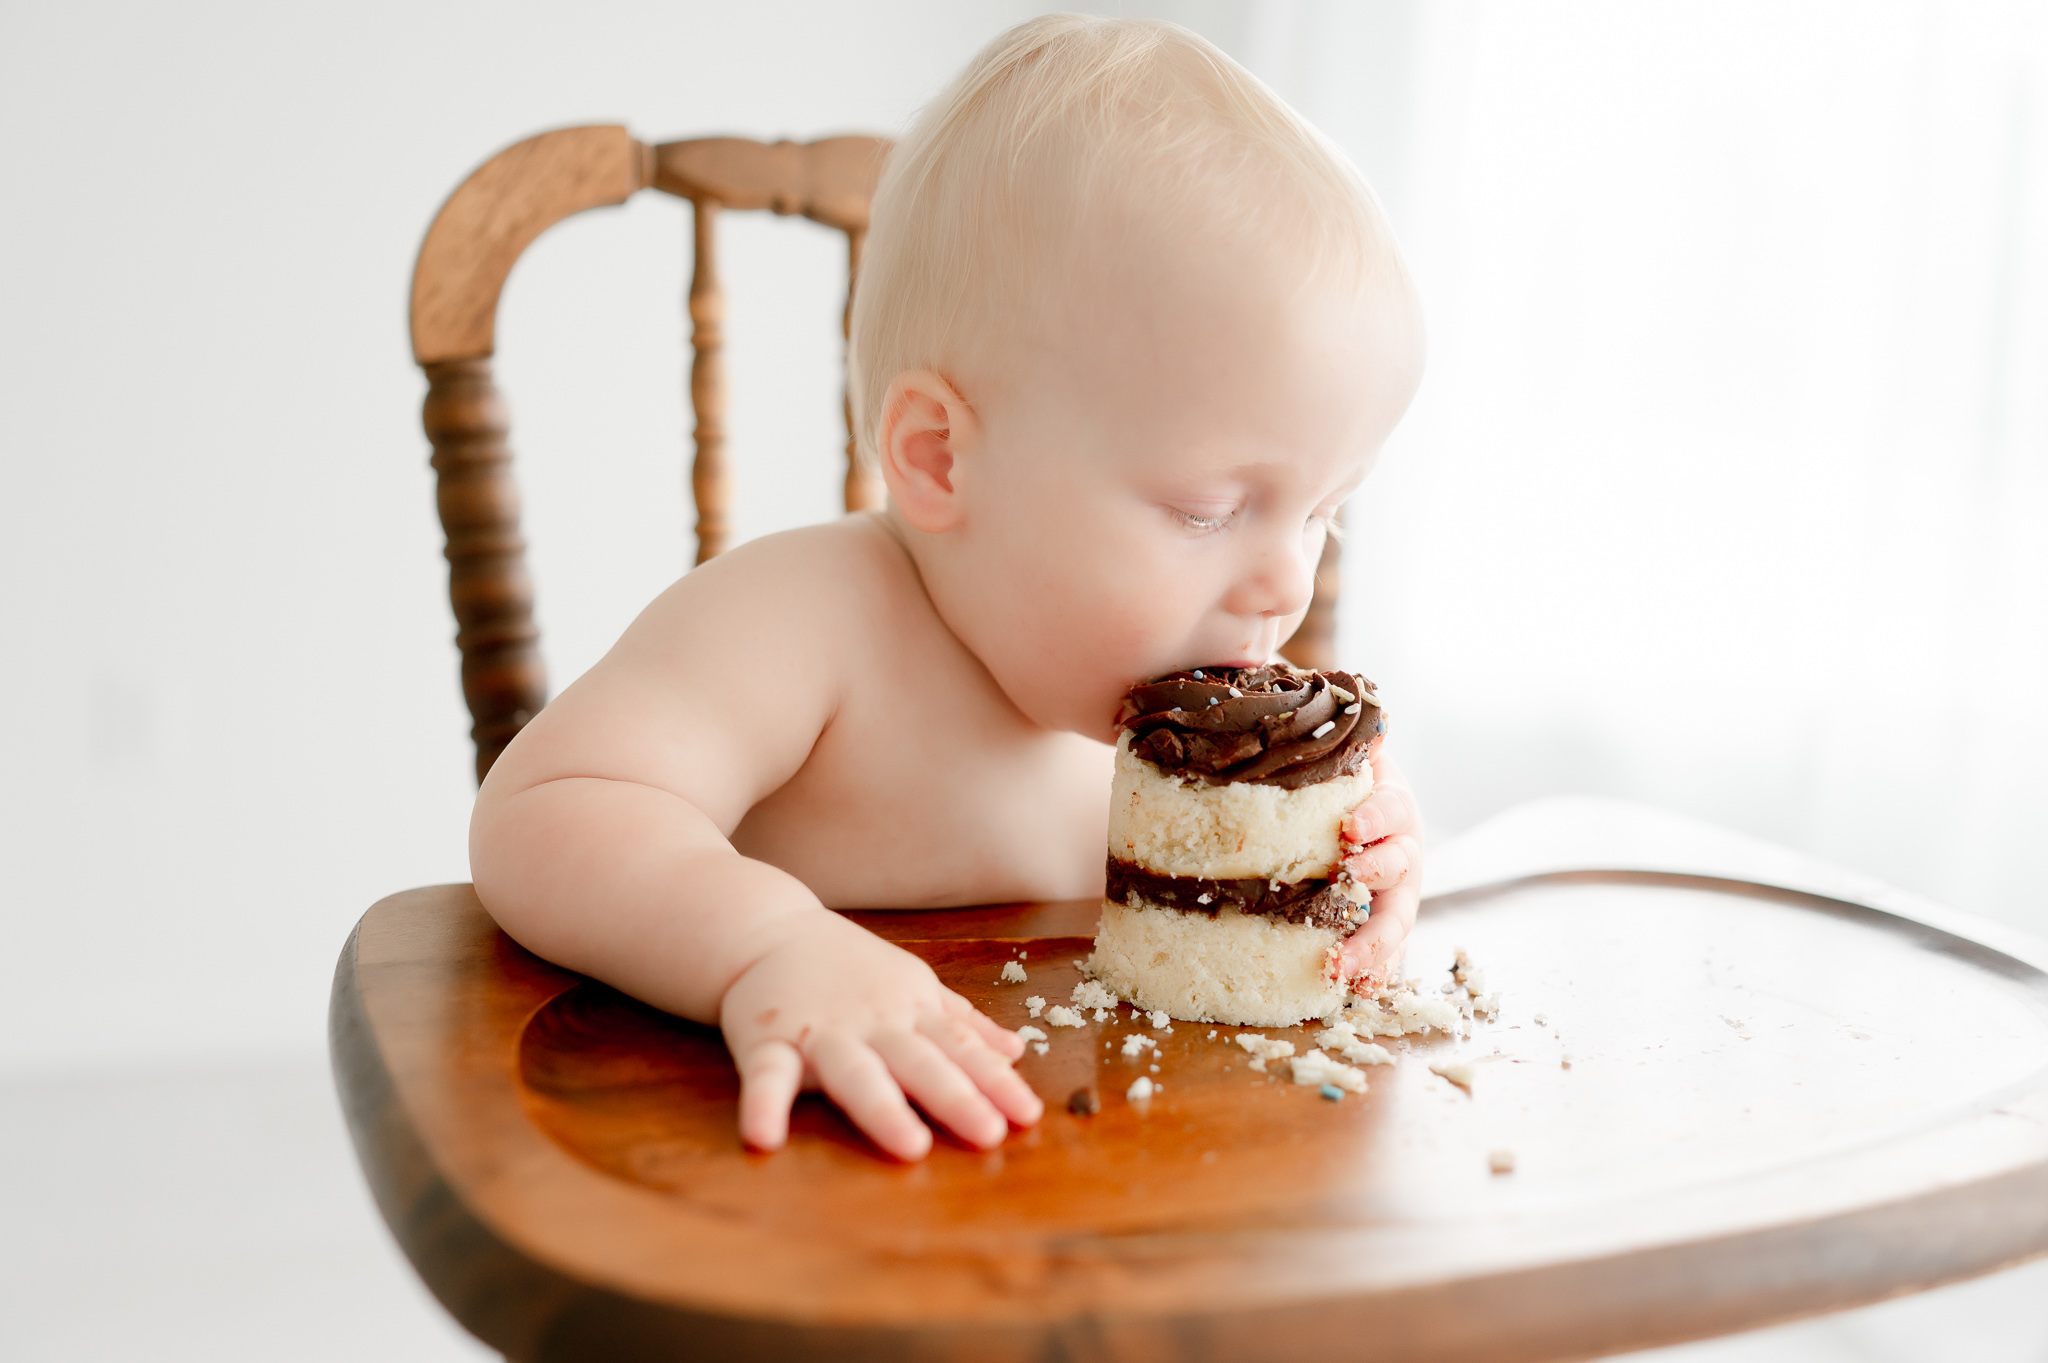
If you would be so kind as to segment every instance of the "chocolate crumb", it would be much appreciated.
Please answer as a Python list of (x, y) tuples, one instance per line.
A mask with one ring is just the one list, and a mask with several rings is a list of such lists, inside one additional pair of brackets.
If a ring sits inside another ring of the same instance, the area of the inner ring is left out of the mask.
[(1067, 1100), (1067, 1107), (1070, 1113), (1081, 1116), (1091, 1116), (1100, 1112), (1100, 1101), (1098, 1091), (1093, 1086), (1076, 1089)]

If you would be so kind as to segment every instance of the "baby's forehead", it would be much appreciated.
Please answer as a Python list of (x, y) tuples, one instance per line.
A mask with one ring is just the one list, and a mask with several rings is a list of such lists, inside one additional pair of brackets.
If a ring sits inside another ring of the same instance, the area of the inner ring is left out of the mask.
[(1175, 214), (1078, 215), (1057, 242), (1042, 242), (1007, 271), (1013, 286), (974, 310), (965, 331), (971, 348), (982, 352), (1040, 346), (1089, 348), (1089, 340), (1170, 347), (1190, 328), (1234, 327), (1262, 334), (1284, 332), (1306, 318), (1343, 311), (1391, 339), (1420, 336), (1420, 317), (1413, 291), (1398, 254), (1368, 241), (1351, 257), (1308, 251), (1292, 234), (1222, 230)]

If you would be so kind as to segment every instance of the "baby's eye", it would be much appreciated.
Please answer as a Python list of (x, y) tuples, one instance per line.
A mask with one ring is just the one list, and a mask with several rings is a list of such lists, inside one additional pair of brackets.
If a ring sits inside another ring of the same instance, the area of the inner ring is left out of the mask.
[(1204, 516), (1173, 509), (1171, 513), (1175, 519), (1188, 528), (1197, 531), (1211, 531), (1223, 528), (1233, 517), (1228, 513), (1209, 516)]

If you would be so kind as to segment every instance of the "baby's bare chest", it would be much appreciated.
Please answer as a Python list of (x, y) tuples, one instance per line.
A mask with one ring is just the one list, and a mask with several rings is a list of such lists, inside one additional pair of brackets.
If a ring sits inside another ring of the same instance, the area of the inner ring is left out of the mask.
[(1033, 729), (1004, 707), (974, 704), (977, 698), (908, 694), (875, 696), (841, 711), (793, 779), (753, 808), (732, 835), (736, 849), (794, 873), (833, 907), (906, 907), (1080, 897), (1099, 892), (1111, 770), (1110, 749), (1080, 736)]

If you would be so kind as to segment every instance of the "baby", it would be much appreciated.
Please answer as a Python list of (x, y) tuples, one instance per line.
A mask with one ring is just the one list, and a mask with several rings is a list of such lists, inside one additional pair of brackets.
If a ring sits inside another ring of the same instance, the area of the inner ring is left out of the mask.
[[(916, 1160), (931, 1147), (925, 1115), (980, 1148), (1041, 1117), (1042, 1104), (1011, 1068), (1023, 1044), (940, 983), (925, 963), (830, 911), (1099, 897), (1117, 705), (1132, 683), (1179, 668), (1266, 664), (1301, 621), (1331, 518), (1364, 478), (1419, 382), (1422, 332), (1412, 288), (1379, 207), (1343, 157), (1219, 50), (1170, 24), (1047, 16), (1019, 26), (990, 45), (892, 152), (877, 193), (852, 327), (851, 372), (860, 446), (887, 482), (889, 509), (753, 541), (692, 572), (655, 600), (604, 659), (536, 716), (490, 771), (472, 818), (471, 857), (477, 892), (497, 923), (532, 951), (681, 1016), (721, 1026), (741, 1076), (740, 1136), (756, 1148), (780, 1147), (797, 1092), (819, 1087), (886, 1152)], [(1385, 977), (1414, 921), (1419, 873), (1418, 817), (1399, 773), (1381, 756), (1373, 794), (1345, 822), (1352, 875), (1373, 893), (1371, 918), (1343, 947), (1352, 965)]]

